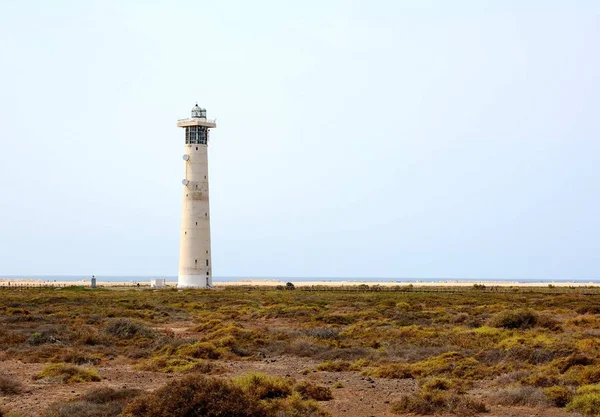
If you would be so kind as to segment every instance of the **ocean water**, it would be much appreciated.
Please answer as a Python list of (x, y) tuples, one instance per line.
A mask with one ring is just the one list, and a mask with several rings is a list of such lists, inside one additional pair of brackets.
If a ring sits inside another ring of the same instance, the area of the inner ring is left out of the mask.
[[(533, 278), (508, 279), (500, 278), (413, 278), (405, 277), (400, 278), (378, 277), (286, 277), (216, 276), (212, 278), (214, 282), (233, 282), (241, 280), (269, 280), (285, 282), (303, 282), (314, 281), (323, 283), (344, 281), (362, 283), (377, 282), (422, 283), (477, 282), (502, 282), (525, 283), (543, 283), (547, 284), (556, 283), (589, 283), (600, 284), (600, 278), (545, 279)], [(92, 275), (0, 275), (0, 279), (13, 279), (17, 280), (26, 279), (30, 279), (46, 281), (64, 281), (73, 282), (90, 281)], [(159, 278), (163, 278), (170, 282), (177, 282), (177, 276), (158, 275), (138, 276), (120, 276), (114, 275), (108, 276), (96, 275), (97, 282), (129, 282), (133, 283), (142, 282), (148, 282), (152, 279)]]

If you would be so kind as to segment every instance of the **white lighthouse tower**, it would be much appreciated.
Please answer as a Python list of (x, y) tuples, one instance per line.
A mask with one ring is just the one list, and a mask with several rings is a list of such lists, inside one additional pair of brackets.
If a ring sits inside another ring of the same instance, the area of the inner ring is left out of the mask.
[(183, 183), (183, 205), (180, 242), (180, 249), (178, 283), (178, 288), (204, 288), (212, 286), (212, 275), (210, 229), (208, 162), (207, 156), (209, 135), (209, 128), (216, 128), (216, 122), (206, 118), (206, 110), (201, 108), (196, 103), (191, 113), (191, 118), (178, 120), (177, 126), (185, 129), (185, 142), (183, 159), (185, 168)]

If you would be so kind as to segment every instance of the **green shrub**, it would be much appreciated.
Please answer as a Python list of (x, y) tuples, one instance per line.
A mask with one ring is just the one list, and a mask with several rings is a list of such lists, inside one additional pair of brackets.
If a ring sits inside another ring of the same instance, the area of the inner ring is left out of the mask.
[(453, 390), (459, 393), (461, 393), (465, 391), (467, 387), (467, 382), (460, 380), (455, 380), (444, 378), (434, 377), (429, 379), (422, 382), (421, 387), (424, 391), (444, 391)]
[(138, 398), (128, 405), (122, 413), (122, 417), (162, 417), (185, 416), (221, 417), (262, 417), (262, 411), (258, 402), (246, 394), (241, 388), (230, 381), (195, 375), (190, 375), (172, 382), (150, 394)]
[(258, 373), (251, 373), (234, 379), (233, 381), (252, 397), (260, 400), (278, 398), (284, 398), (292, 394), (293, 389), (293, 385), (290, 380)]
[(183, 416), (222, 417), (329, 417), (328, 413), (322, 411), (316, 403), (302, 399), (298, 393), (292, 393), (292, 381), (258, 374), (252, 374), (232, 380), (220, 379), (198, 375), (189, 375), (179, 380), (174, 381), (148, 395), (136, 399), (122, 412), (121, 417), (162, 417)]
[(578, 394), (568, 403), (567, 408), (568, 411), (581, 413), (583, 416), (588, 417), (596, 416), (600, 415), (600, 393), (596, 392), (589, 392), (591, 393)]
[(337, 372), (343, 372), (351, 370), (351, 363), (346, 361), (328, 361), (318, 365), (316, 369), (320, 371)]
[(519, 381), (525, 385), (529, 385), (540, 388), (541, 387), (551, 387), (556, 385), (560, 383), (560, 379), (558, 374), (549, 370), (545, 369), (539, 371), (525, 374)]
[(600, 384), (594, 384), (592, 385), (586, 385), (582, 386), (577, 389), (577, 394), (584, 394), (593, 393), (600, 394)]
[(432, 357), (414, 364), (410, 365), (410, 373), (414, 376), (422, 376), (443, 375), (450, 376), (454, 378), (476, 378), (484, 376), (485, 372), (489, 372), (489, 367), (481, 366), (478, 360), (460, 352), (447, 352), (440, 355)]
[(218, 319), (211, 319), (192, 328), (191, 330), (195, 332), (199, 332), (201, 333), (205, 332), (209, 332), (219, 328), (222, 328), (224, 325), (222, 320)]
[(568, 371), (564, 373), (563, 379), (567, 382), (579, 385), (594, 384), (600, 382), (600, 365), (595, 365), (587, 366), (575, 365), (568, 369)]
[(74, 349), (64, 350), (58, 355), (52, 361), (61, 362), (72, 363), (76, 365), (98, 365), (101, 361), (101, 354), (91, 354), (80, 348), (81, 349)]
[(593, 364), (594, 360), (588, 356), (580, 354), (575, 354), (569, 356), (565, 358), (561, 358), (552, 363), (556, 369), (557, 368), (560, 373), (564, 373), (574, 366), (580, 365), (581, 366), (585, 366)]
[(332, 417), (329, 413), (321, 409), (315, 401), (307, 400), (302, 399), (298, 393), (293, 393), (292, 395), (286, 398), (264, 403), (262, 417)]
[(122, 319), (116, 319), (111, 321), (105, 329), (106, 333), (119, 339), (131, 339), (137, 337), (152, 338), (155, 336), (154, 332), (141, 324), (127, 318)]
[(33, 378), (36, 380), (47, 378), (60, 380), (64, 383), (95, 382), (101, 380), (101, 379), (96, 370), (88, 368), (84, 368), (73, 365), (59, 363), (57, 364), (49, 364), (38, 374)]
[(330, 388), (324, 386), (318, 385), (308, 381), (302, 381), (294, 386), (294, 390), (305, 400), (310, 399), (318, 401), (327, 401), (333, 399), (332, 393)]
[(47, 343), (55, 343), (60, 341), (55, 337), (45, 332), (35, 332), (27, 339), (27, 343), (35, 346)]
[(194, 358), (205, 359), (219, 359), (222, 354), (220, 350), (212, 343), (208, 342), (198, 342), (188, 345), (182, 346), (178, 351), (179, 355), (189, 356)]
[(573, 391), (567, 387), (563, 386), (553, 386), (543, 389), (544, 394), (549, 403), (557, 407), (565, 407), (573, 397)]
[(528, 329), (534, 327), (537, 321), (537, 315), (533, 312), (529, 310), (518, 310), (514, 311), (510, 310), (505, 310), (495, 315), (489, 322), (490, 326), (495, 327), (509, 329)]
[(218, 364), (207, 360), (184, 357), (177, 357), (161, 356), (144, 361), (135, 366), (136, 369), (147, 371), (169, 373), (192, 373), (190, 372), (205, 374), (218, 374), (223, 372), (224, 368)]
[(392, 412), (398, 414), (413, 413), (427, 415), (441, 413), (449, 413), (464, 416), (487, 412), (487, 409), (484, 403), (467, 397), (458, 393), (449, 391), (431, 391), (423, 390), (419, 393), (402, 396), (399, 401), (392, 403), (391, 408)]
[(376, 377), (394, 379), (399, 379), (414, 378), (410, 365), (405, 363), (390, 363), (392, 364), (382, 365), (369, 372), (369, 374)]
[(371, 360), (366, 358), (361, 358), (363, 359), (358, 359), (351, 363), (349, 369), (352, 371), (360, 371), (364, 368), (371, 365)]
[(554, 331), (558, 331), (562, 330), (562, 326), (558, 320), (552, 316), (548, 315), (541, 314), (543, 315), (538, 315), (536, 319), (536, 326), (550, 330)]
[(600, 305), (587, 305), (585, 306), (581, 306), (576, 309), (576, 312), (580, 314), (600, 314)]

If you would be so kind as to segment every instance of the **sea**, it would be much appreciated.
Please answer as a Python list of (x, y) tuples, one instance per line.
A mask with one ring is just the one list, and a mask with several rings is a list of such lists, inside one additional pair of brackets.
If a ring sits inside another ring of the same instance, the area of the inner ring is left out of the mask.
[[(497, 278), (420, 278), (400, 277), (396, 278), (382, 277), (269, 277), (247, 276), (213, 276), (213, 282), (222, 283), (251, 280), (262, 280), (282, 282), (318, 282), (323, 284), (341, 282), (372, 283), (440, 283), (488, 283), (506, 282), (524, 284), (542, 283), (542, 284), (565, 283), (596, 284), (600, 284), (600, 278), (576, 278), (554, 279), (524, 278), (515, 279)], [(93, 275), (0, 275), (0, 280), (12, 279), (17, 280), (39, 280), (47, 282), (89, 282)], [(114, 282), (141, 283), (148, 282), (152, 279), (164, 279), (168, 282), (177, 282), (177, 276), (159, 275), (136, 276), (102, 275), (96, 275), (97, 282)]]

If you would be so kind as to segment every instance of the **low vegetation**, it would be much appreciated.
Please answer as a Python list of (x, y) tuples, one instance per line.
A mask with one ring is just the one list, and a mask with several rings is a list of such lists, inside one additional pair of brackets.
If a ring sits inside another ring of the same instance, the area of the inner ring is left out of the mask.
[(77, 400), (53, 404), (44, 412), (43, 417), (110, 417), (117, 416), (122, 412), (125, 405), (140, 394), (140, 390), (130, 389), (117, 390), (110, 388), (100, 388), (88, 392)]
[(538, 388), (530, 386), (516, 386), (512, 387), (503, 388), (490, 395), (489, 400), (493, 404), (505, 406), (528, 406), (530, 407), (543, 406), (547, 405), (547, 400), (542, 390)]
[(596, 416), (600, 415), (600, 385), (586, 385), (588, 386), (583, 386), (578, 389), (576, 394), (568, 404), (566, 408), (570, 411), (578, 412), (587, 417)]
[(115, 319), (110, 321), (104, 330), (109, 335), (121, 339), (146, 338), (153, 339), (155, 335), (153, 331), (147, 328), (142, 324), (127, 318), (122, 318), (120, 319)]
[(56, 380), (65, 383), (96, 382), (102, 380), (101, 379), (96, 370), (92, 369), (79, 367), (74, 365), (57, 363), (59, 364), (49, 364), (38, 374), (33, 378), (36, 380), (45, 379)]
[(289, 416), (326, 417), (330, 415), (321, 409), (317, 404), (304, 398), (294, 390), (290, 380), (258, 374), (252, 374), (231, 380), (222, 379), (200, 375), (190, 375), (170, 383), (156, 392), (140, 397), (132, 402), (123, 412), (123, 417), (171, 417), (177, 415), (185, 416), (222, 417), (272, 417)]
[(0, 396), (6, 396), (19, 394), (22, 390), (22, 384), (13, 377), (8, 376), (0, 375)]
[(294, 390), (300, 395), (302, 399), (306, 400), (327, 401), (334, 399), (330, 388), (307, 381), (303, 381), (294, 386)]
[[(125, 411), (129, 416), (166, 415), (184, 398), (166, 395), (181, 387), (196, 401), (222, 408), (232, 415), (324, 415), (325, 401), (346, 391), (349, 377), (407, 380), (417, 390), (390, 393), (390, 406), (396, 413), (437, 413), (474, 414), (496, 407), (558, 407), (587, 416), (600, 414), (600, 291), (588, 288), (495, 289), (482, 286), (426, 292), (408, 286), (392, 292), (366, 285), (353, 291), (312, 291), (284, 286), (279, 289), (227, 288), (210, 291), (93, 290), (76, 288), (46, 289), (0, 289), (0, 359), (45, 364), (35, 376), (36, 381), (51, 384), (99, 381), (103, 368), (114, 361), (140, 371), (172, 374), (173, 382), (154, 393), (119, 397), (121, 391), (101, 396), (103, 403), (88, 397), (57, 404), (47, 411), (48, 416), (71, 415), (75, 416), (116, 415)], [(255, 374), (230, 379), (228, 361), (269, 361), (289, 356), (309, 363), (292, 372), (294, 379)], [(18, 381), (10, 375), (0, 375), (0, 396), (14, 398), (30, 380), (31, 375)], [(218, 393), (239, 395), (238, 405), (219, 402)], [(317, 376), (321, 377), (321, 384), (307, 381)]]
[(508, 311), (503, 311), (497, 314), (490, 319), (490, 326), (508, 329), (529, 329), (535, 327), (538, 317), (532, 310), (506, 310)]
[(488, 410), (484, 403), (478, 400), (469, 397), (460, 389), (461, 385), (449, 380), (439, 379), (434, 379), (424, 384), (418, 392), (408, 395), (404, 395), (396, 402), (392, 403), (391, 408), (392, 412), (399, 414), (412, 413), (425, 415), (443, 413), (449, 413), (464, 416), (468, 416), (480, 413), (486, 413)]

